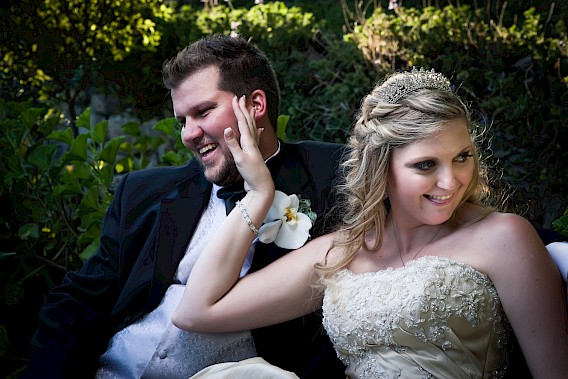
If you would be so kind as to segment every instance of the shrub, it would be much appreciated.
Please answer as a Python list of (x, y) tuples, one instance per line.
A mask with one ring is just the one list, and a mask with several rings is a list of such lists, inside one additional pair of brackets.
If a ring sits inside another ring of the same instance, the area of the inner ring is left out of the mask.
[(568, 175), (564, 164), (568, 157), (566, 150), (561, 148), (560, 139), (568, 130), (564, 117), (568, 92), (568, 34), (561, 16), (554, 25), (550, 20), (555, 19), (549, 13), (547, 18), (530, 7), (520, 15), (511, 16), (504, 7), (499, 10), (500, 19), (492, 17), (488, 8), (475, 9), (469, 6), (447, 6), (442, 8), (428, 7), (422, 9), (398, 7), (389, 12), (378, 6), (368, 18), (355, 18), (351, 31), (345, 38), (355, 43), (381, 75), (413, 66), (433, 67), (451, 78), (475, 110), (479, 111), (483, 122), (491, 126), (493, 156), (503, 168), (506, 180), (519, 190), (514, 197), (522, 204), (528, 205), (525, 215), (536, 224), (550, 228), (552, 222), (566, 206), (565, 195), (568, 191)]
[[(151, 136), (140, 133), (140, 124), (131, 122), (122, 126), (123, 135), (108, 137), (108, 120), (91, 125), (89, 109), (79, 116), (75, 122), (81, 133), (74, 137), (66, 119), (54, 109), (31, 106), (31, 102), (16, 103), (0, 101), (0, 148), (1, 174), (0, 197), (3, 207), (0, 235), (0, 315), (0, 342), (8, 343), (8, 331), (13, 331), (10, 341), (23, 341), (21, 348), (27, 350), (28, 339), (17, 338), (15, 333), (27, 335), (35, 323), (36, 312), (21, 312), (21, 309), (38, 308), (46, 292), (60, 281), (65, 272), (77, 269), (97, 248), (102, 219), (111, 200), (114, 183), (121, 173), (144, 168), (151, 164), (180, 164), (189, 158), (187, 150), (175, 151), (180, 143), (176, 120), (171, 118), (160, 121), (154, 127), (158, 134)], [(156, 155), (161, 148), (168, 148), (167, 152)]]

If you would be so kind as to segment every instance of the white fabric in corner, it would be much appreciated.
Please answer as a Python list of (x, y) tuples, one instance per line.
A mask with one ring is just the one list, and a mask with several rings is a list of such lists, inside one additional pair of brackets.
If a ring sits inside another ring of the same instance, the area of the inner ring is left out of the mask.
[(554, 242), (546, 245), (546, 247), (553, 260), (558, 268), (561, 274), (564, 281), (566, 282), (568, 279), (568, 242)]

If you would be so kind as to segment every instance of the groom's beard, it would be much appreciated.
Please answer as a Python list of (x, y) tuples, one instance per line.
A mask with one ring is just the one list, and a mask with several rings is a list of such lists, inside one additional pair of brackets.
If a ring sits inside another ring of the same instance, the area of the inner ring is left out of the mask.
[(216, 166), (210, 167), (205, 166), (201, 161), (199, 161), (204, 170), (204, 173), (207, 180), (220, 186), (226, 186), (243, 180), (236, 167), (234, 159), (228, 151), (224, 156), (224, 158), (222, 162)]

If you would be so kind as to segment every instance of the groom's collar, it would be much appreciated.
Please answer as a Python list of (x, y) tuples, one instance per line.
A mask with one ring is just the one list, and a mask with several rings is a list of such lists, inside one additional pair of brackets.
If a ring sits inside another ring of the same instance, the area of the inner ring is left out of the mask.
[[(224, 200), (227, 207), (227, 214), (234, 206), (235, 202), (245, 196), (246, 192), (244, 189), (244, 184), (242, 180), (238, 182), (223, 187), (213, 184), (212, 196), (217, 195), (217, 197)], [(278, 147), (275, 153), (266, 159), (265, 162), (273, 177), (278, 168), (281, 164), (281, 158), (283, 154), (281, 154), (281, 143), (278, 139)]]

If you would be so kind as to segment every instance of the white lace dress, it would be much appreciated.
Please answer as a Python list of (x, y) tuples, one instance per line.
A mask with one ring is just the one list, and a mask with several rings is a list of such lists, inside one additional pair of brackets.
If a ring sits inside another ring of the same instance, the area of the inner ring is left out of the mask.
[(467, 265), (441, 257), (425, 256), (409, 262), (405, 267), (361, 274), (355, 274), (345, 269), (334, 274), (327, 281), (323, 304), (324, 326), (332, 340), (339, 357), (347, 367), (346, 374), (352, 378), (497, 378), (504, 376), (506, 358), (505, 353), (505, 339), (508, 326), (496, 289), (487, 276)]

